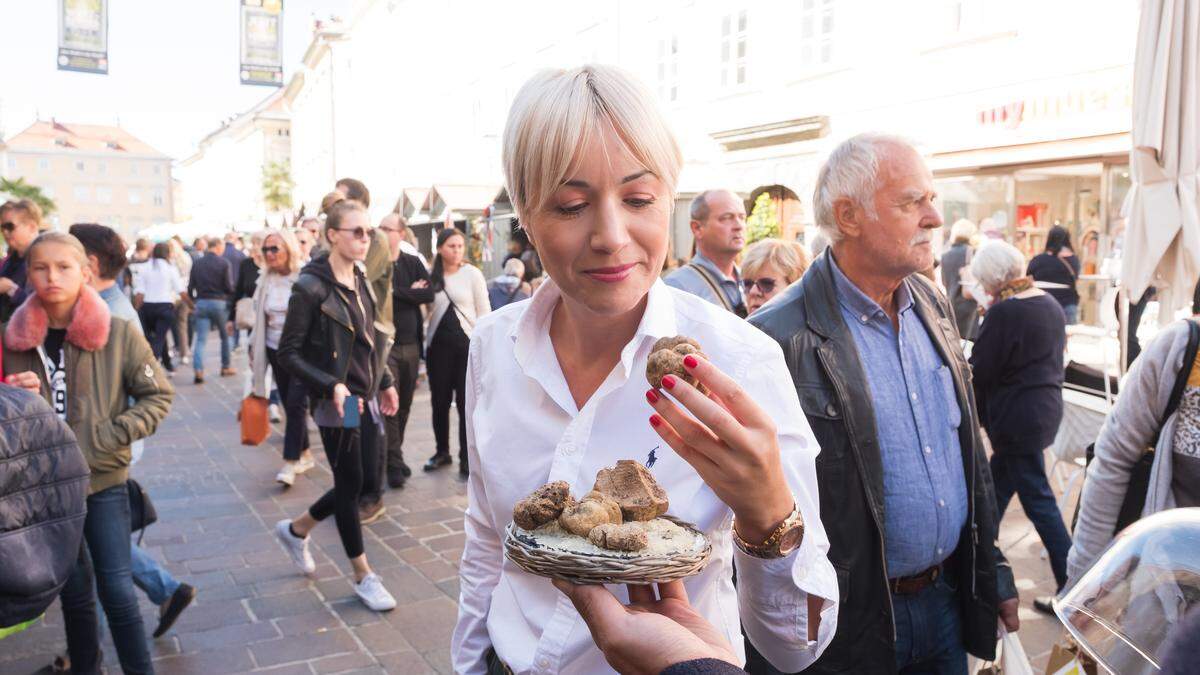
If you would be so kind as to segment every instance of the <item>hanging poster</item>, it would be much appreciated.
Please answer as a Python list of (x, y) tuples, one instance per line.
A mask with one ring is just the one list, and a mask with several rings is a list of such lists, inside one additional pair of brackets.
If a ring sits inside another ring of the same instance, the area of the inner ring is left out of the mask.
[(240, 0), (240, 35), (240, 80), (242, 84), (273, 86), (283, 86), (282, 51), (282, 0)]
[(58, 47), (57, 66), (61, 70), (108, 74), (107, 48), (107, 0), (60, 0), (58, 22)]

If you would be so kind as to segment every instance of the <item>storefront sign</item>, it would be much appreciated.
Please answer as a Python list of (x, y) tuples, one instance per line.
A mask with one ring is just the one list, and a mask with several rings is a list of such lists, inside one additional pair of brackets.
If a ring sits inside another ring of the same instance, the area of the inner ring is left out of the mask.
[(61, 70), (108, 74), (107, 48), (107, 0), (60, 0), (59, 9), (57, 66)]
[(241, 35), (240, 80), (242, 84), (273, 86), (283, 86), (282, 51), (282, 0), (241, 0)]
[(1014, 129), (1035, 122), (1064, 120), (1081, 116), (1106, 113), (1118, 110), (1130, 110), (1132, 105), (1131, 82), (1127, 80), (1122, 82), (1024, 98), (978, 111), (976, 115), (978, 124), (984, 127)]

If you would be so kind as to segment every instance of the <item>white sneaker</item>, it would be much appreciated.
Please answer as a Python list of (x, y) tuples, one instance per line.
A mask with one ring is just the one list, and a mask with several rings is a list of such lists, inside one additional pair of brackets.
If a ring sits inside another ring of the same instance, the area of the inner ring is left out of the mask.
[(315, 467), (315, 460), (311, 452), (306, 450), (302, 454), (300, 459), (295, 464), (294, 470), (295, 474), (302, 474)]
[(270, 421), (274, 423), (279, 423), (282, 419), (281, 412), (277, 404), (270, 404), (268, 408), (268, 412)]
[(354, 584), (354, 591), (368, 608), (375, 611), (388, 611), (396, 608), (396, 601), (383, 585), (381, 578), (376, 573), (369, 573), (361, 582)]
[(275, 535), (300, 570), (307, 575), (315, 573), (315, 563), (308, 548), (309, 537), (299, 538), (292, 534), (290, 530), (290, 520), (284, 519), (275, 524)]
[(277, 482), (285, 485), (289, 487), (293, 485), (297, 471), (297, 462), (287, 461), (277, 474), (275, 478)]

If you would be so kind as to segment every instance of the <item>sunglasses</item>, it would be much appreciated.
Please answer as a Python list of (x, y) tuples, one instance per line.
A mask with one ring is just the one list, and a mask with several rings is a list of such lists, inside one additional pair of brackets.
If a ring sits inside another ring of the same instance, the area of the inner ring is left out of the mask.
[(746, 293), (750, 292), (757, 286), (760, 292), (765, 295), (769, 295), (775, 290), (777, 283), (775, 279), (766, 277), (757, 280), (748, 278), (741, 280)]
[(261, 248), (263, 255), (273, 255), (277, 253), (281, 250), (278, 246), (275, 246), (265, 246)]
[(361, 240), (370, 238), (371, 234), (371, 228), (356, 227), (354, 228), (329, 228), (336, 231), (343, 232), (350, 232), (354, 238)]
[(0, 230), (6, 232), (10, 232), (14, 230), (16, 226), (13, 222), (9, 221), (4, 221), (6, 222), (0, 223)]

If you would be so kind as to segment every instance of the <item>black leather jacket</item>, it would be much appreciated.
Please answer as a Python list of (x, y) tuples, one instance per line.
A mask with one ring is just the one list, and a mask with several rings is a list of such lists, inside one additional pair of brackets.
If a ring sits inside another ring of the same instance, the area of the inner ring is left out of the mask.
[[(895, 627), (884, 552), (883, 469), (869, 388), (852, 334), (841, 317), (828, 251), (815, 261), (804, 277), (749, 320), (780, 343), (804, 411), (821, 449), (816, 461), (822, 519), (831, 543), (829, 556), (838, 576), (840, 599), (837, 633), (824, 654), (805, 673), (895, 673)], [(962, 353), (953, 314), (944, 296), (925, 277), (915, 274), (906, 279), (918, 315), (952, 374), (963, 419), (959, 432), (968, 491), (968, 517), (953, 558), (956, 567), (965, 646), (970, 653), (990, 661), (994, 657), (999, 600), (1017, 596), (1011, 569), (995, 544), (998, 522), (993, 484), (980, 435), (969, 367)]]
[(31, 620), (42, 614), (57, 596), (78, 558), (86, 513), (85, 501), (89, 490), (89, 469), (73, 433), (39, 394), (0, 384), (0, 474), (0, 627), (8, 627)]
[[(348, 305), (343, 295), (334, 291), (335, 279), (327, 257), (323, 256), (308, 263), (302, 270), (293, 286), (277, 354), (281, 365), (304, 382), (308, 390), (310, 401), (331, 398), (334, 385), (346, 382), (355, 335)], [(390, 332), (381, 328), (378, 317), (369, 317), (374, 325), (372, 363), (373, 371), (372, 386), (365, 398), (369, 400), (381, 390), (392, 386), (392, 378), (385, 364), (392, 337)], [(374, 301), (374, 293), (368, 282), (364, 286)], [(365, 278), (363, 268), (356, 266), (355, 273)]]

